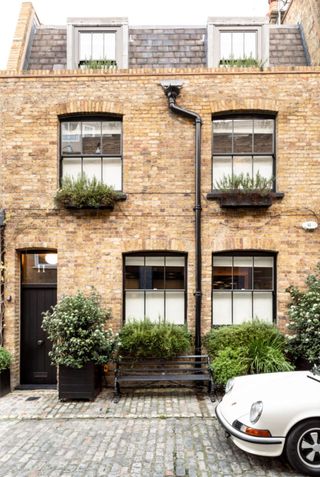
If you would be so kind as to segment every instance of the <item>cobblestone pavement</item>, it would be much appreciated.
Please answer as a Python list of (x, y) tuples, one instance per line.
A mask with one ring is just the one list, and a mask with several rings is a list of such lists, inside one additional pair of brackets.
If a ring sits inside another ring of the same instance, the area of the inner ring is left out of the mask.
[(270, 459), (251, 456), (240, 451), (224, 435), (214, 416), (214, 405), (205, 394), (195, 394), (193, 390), (146, 390), (125, 394), (118, 404), (113, 403), (111, 391), (105, 389), (93, 403), (81, 402), (59, 403), (56, 391), (16, 391), (0, 399), (0, 477), (29, 477), (48, 476), (79, 477), (231, 477), (290, 477), (301, 475), (294, 472), (279, 459)]

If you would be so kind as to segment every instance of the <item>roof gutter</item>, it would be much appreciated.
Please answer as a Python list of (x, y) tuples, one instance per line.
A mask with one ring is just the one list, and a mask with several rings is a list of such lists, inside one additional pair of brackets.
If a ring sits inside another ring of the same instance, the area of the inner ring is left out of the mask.
[(201, 130), (202, 120), (199, 114), (181, 107), (176, 104), (176, 99), (179, 95), (183, 84), (179, 81), (169, 80), (160, 83), (168, 99), (169, 109), (174, 113), (193, 120), (195, 124), (195, 205), (193, 210), (195, 211), (195, 298), (195, 354), (201, 354), (201, 309), (202, 299), (201, 266), (202, 262), (201, 239), (201, 159)]

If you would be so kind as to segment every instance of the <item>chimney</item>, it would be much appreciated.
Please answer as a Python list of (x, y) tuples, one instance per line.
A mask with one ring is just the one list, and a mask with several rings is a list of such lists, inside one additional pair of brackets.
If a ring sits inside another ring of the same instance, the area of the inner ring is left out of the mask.
[(269, 2), (269, 14), (268, 12), (269, 19), (269, 23), (274, 24), (278, 23), (279, 13), (279, 8), (278, 4), (279, 0), (268, 0)]

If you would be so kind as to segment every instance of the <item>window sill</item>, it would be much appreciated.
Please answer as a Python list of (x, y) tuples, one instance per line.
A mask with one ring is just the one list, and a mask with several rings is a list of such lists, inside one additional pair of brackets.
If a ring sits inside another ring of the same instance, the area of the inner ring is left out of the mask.
[(213, 191), (207, 194), (207, 200), (219, 200), (221, 208), (237, 208), (241, 207), (250, 208), (267, 208), (272, 205), (274, 200), (280, 200), (284, 197), (284, 193), (278, 192), (272, 192), (265, 196), (253, 192), (245, 193), (240, 193), (236, 191), (225, 192), (217, 190), (213, 190)]

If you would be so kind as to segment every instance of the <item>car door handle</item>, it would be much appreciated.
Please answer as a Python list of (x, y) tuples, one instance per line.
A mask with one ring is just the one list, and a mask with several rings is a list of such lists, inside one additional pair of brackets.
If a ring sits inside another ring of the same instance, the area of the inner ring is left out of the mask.
[(44, 343), (44, 340), (37, 340), (37, 345), (40, 346)]

